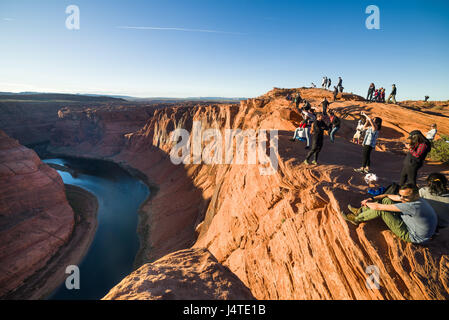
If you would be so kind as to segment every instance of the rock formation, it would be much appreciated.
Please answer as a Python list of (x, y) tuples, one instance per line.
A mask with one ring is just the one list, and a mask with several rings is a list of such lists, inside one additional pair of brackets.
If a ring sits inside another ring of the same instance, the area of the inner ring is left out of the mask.
[[(125, 135), (128, 141), (112, 159), (140, 170), (160, 188), (153, 199), (144, 207), (140, 222), (141, 246), (139, 264), (156, 260), (171, 252), (190, 247), (207, 248), (218, 260), (236, 274), (257, 299), (448, 299), (448, 235), (445, 231), (433, 242), (425, 246), (405, 244), (397, 239), (379, 222), (361, 225), (357, 228), (347, 225), (337, 213), (349, 203), (355, 204), (363, 198), (363, 179), (351, 170), (360, 163), (360, 147), (347, 142), (353, 130), (355, 116), (362, 110), (384, 118), (384, 129), (381, 136), (378, 151), (393, 149), (397, 153), (377, 152), (373, 155), (374, 171), (386, 181), (397, 179), (401, 165), (402, 140), (410, 129), (426, 130), (432, 122), (439, 121), (440, 132), (449, 132), (449, 122), (444, 118), (392, 105), (376, 104), (364, 105), (361, 98), (346, 94), (330, 106), (344, 118), (340, 136), (335, 145), (326, 144), (319, 167), (305, 167), (300, 164), (306, 153), (299, 144), (287, 141), (300, 117), (284, 98), (287, 92), (294, 93), (295, 90), (275, 89), (263, 96), (242, 102), (240, 106), (225, 105), (190, 108), (175, 107), (156, 110), (151, 118), (141, 130)], [(280, 129), (279, 148), (279, 171), (273, 176), (261, 176), (256, 165), (194, 165), (176, 166), (171, 163), (168, 155), (173, 144), (169, 139), (170, 132), (177, 128), (191, 129), (193, 120), (201, 121), (203, 128)], [(316, 104), (325, 96), (331, 98), (329, 91), (300, 89), (301, 95)], [(365, 285), (370, 276), (368, 266), (376, 266), (380, 276), (380, 290), (370, 290)], [(95, 146), (101, 146), (101, 141), (90, 141), (89, 157), (103, 156)], [(432, 170), (448, 171), (440, 166), (425, 166), (422, 175)], [(79, 146), (71, 144), (74, 153)]]
[(143, 300), (174, 300), (189, 299), (200, 300), (223, 299), (241, 300), (244, 299), (254, 299), (249, 289), (227, 268), (222, 265), (209, 253), (207, 249), (201, 248), (197, 249), (187, 249), (178, 251), (168, 255), (152, 263), (146, 264), (141, 267), (132, 273), (110, 291), (103, 299), (106, 300), (132, 300), (136, 299)]
[(74, 226), (74, 214), (66, 199), (63, 182), (61, 178), (55, 170), (42, 163), (35, 152), (21, 145), (15, 140), (7, 136), (4, 132), (0, 130), (0, 297), (4, 296), (20, 286), (27, 278), (45, 266), (51, 258), (68, 240)]
[[(286, 94), (299, 92), (315, 106), (326, 96), (332, 101), (332, 92), (320, 89), (275, 89), (262, 96), (242, 102), (238, 105), (217, 105), (189, 107), (175, 106), (153, 109), (144, 125), (133, 121), (135, 109), (124, 112), (111, 109), (92, 120), (87, 117), (59, 125), (53, 133), (52, 152), (94, 158), (106, 158), (139, 171), (149, 183), (158, 187), (150, 201), (143, 206), (139, 220), (140, 250), (135, 262), (140, 267), (138, 276), (131, 274), (109, 293), (105, 298), (182, 298), (182, 293), (161, 291), (148, 285), (154, 283), (170, 288), (183, 280), (183, 265), (176, 255), (182, 255), (186, 261), (198, 261), (197, 250), (207, 249), (217, 261), (235, 274), (257, 299), (449, 299), (449, 229), (444, 229), (432, 242), (421, 246), (403, 243), (392, 235), (381, 221), (374, 221), (355, 227), (346, 223), (339, 214), (349, 203), (356, 205), (366, 197), (366, 186), (361, 175), (354, 173), (353, 168), (360, 166), (362, 148), (349, 142), (355, 128), (355, 120), (362, 110), (384, 119), (378, 146), (372, 156), (372, 168), (384, 184), (398, 180), (403, 158), (403, 139), (411, 129), (427, 130), (431, 123), (437, 122), (440, 133), (449, 133), (446, 108), (437, 114), (391, 104), (365, 103), (361, 97), (345, 93), (331, 106), (343, 120), (335, 144), (330, 144), (327, 138), (317, 166), (305, 166), (301, 163), (307, 153), (302, 144), (288, 141), (301, 117), (285, 98)], [(216, 128), (223, 134), (225, 129), (279, 129), (278, 169), (274, 175), (260, 176), (259, 164), (197, 164), (173, 165), (169, 155), (174, 143), (170, 139), (170, 133), (177, 127), (192, 131), (193, 121), (199, 121), (204, 129)], [(447, 166), (428, 161), (420, 172), (420, 183), (432, 171), (449, 172)], [(159, 282), (161, 262), (172, 271), (179, 270), (179, 278), (171, 277)], [(380, 289), (366, 287), (378, 272)], [(74, 111), (66, 110), (62, 122), (74, 116)], [(193, 264), (187, 268), (199, 268)]]

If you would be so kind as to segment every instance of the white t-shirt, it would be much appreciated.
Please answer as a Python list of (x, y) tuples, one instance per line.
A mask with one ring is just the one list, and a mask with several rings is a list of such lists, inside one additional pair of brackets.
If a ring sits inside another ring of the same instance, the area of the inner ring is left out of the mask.
[(427, 139), (432, 140), (434, 139), (437, 132), (437, 129), (432, 129), (429, 131), (428, 132), (426, 136)]

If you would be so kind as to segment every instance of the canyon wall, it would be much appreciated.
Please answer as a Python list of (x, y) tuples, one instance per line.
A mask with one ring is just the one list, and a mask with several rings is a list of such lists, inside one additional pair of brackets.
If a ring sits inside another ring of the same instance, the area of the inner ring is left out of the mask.
[(48, 262), (68, 240), (74, 227), (74, 214), (66, 199), (63, 181), (56, 171), (40, 161), (35, 152), (23, 146), (0, 130), (0, 297), (4, 297), (22, 285), (26, 279), (45, 266)]
[(103, 106), (117, 106), (128, 103), (125, 100), (109, 97), (76, 95), (66, 94), (30, 94), (16, 95), (0, 95), (0, 127), (5, 133), (14, 138), (24, 145), (32, 145), (49, 142), (52, 131), (58, 119), (58, 110), (65, 107), (75, 110), (82, 110), (86, 108), (99, 108)]
[[(374, 103), (367, 105), (357, 96), (345, 94), (330, 106), (342, 117), (342, 126), (333, 145), (327, 138), (317, 166), (305, 166), (302, 162), (306, 154), (302, 144), (289, 141), (293, 130), (301, 118), (285, 98), (286, 93), (299, 92), (316, 106), (324, 96), (331, 97), (331, 92), (319, 89), (274, 90), (265, 95), (244, 101), (239, 105), (220, 105), (189, 107), (170, 107), (155, 110), (152, 116), (140, 130), (124, 134), (117, 149), (108, 150), (108, 133), (98, 138), (86, 137), (80, 141), (55, 141), (51, 151), (86, 157), (108, 158), (122, 165), (138, 169), (157, 190), (151, 200), (143, 206), (139, 223), (141, 246), (136, 262), (138, 266), (153, 262), (171, 253), (188, 248), (207, 249), (219, 262), (231, 270), (251, 291), (252, 295), (258, 299), (449, 299), (449, 231), (445, 229), (427, 245), (406, 244), (394, 237), (381, 221), (374, 221), (355, 227), (346, 223), (339, 214), (349, 204), (356, 205), (366, 197), (366, 186), (361, 175), (354, 173), (353, 168), (361, 166), (361, 147), (347, 142), (352, 136), (356, 119), (362, 110), (385, 119), (378, 146), (372, 157), (372, 168), (384, 185), (398, 180), (403, 158), (403, 139), (411, 129), (426, 130), (431, 123), (437, 121), (441, 132), (449, 133), (449, 122), (444, 114), (436, 115), (399, 106)], [(203, 129), (216, 128), (224, 135), (224, 129), (276, 129), (279, 133), (278, 169), (274, 175), (261, 175), (259, 164), (195, 164), (173, 165), (169, 154), (174, 144), (170, 139), (170, 132), (179, 127), (191, 132), (193, 121), (199, 121)], [(428, 162), (420, 172), (420, 184), (431, 171), (448, 172), (448, 167)], [(95, 128), (114, 127), (117, 120), (100, 119)], [(379, 276), (379, 290), (370, 281), (374, 273)], [(113, 288), (114, 296), (120, 296), (120, 288)], [(83, 125), (79, 123), (79, 134), (83, 134)], [(76, 135), (77, 125), (73, 129), (72, 137)], [(132, 283), (132, 275), (125, 282)]]

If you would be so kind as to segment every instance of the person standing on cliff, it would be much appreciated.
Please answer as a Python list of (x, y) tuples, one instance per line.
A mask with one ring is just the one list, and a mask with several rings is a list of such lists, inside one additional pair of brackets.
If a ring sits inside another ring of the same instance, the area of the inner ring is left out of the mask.
[(332, 79), (328, 78), (328, 84), (327, 89), (330, 89), (331, 85), (331, 80)]
[(363, 150), (362, 155), (363, 153), (362, 167), (358, 168), (353, 170), (361, 173), (369, 173), (371, 162), (370, 163), (372, 149), (375, 149), (376, 144), (378, 136), (382, 126), (382, 119), (377, 117), (373, 120), (363, 112), (360, 114), (366, 118), (365, 124), (362, 129), (363, 131), (366, 130), (366, 131), (362, 145), (363, 145)]
[(302, 96), (301, 98), (299, 91), (295, 96), (295, 103), (296, 109), (299, 109), (299, 103), (302, 102)]
[(334, 87), (333, 96), (333, 101), (336, 101), (338, 93), (338, 89), (335, 85)]
[(388, 98), (387, 103), (390, 103), (392, 98), (394, 104), (397, 104), (397, 102), (395, 98), (396, 96), (397, 90), (395, 84), (393, 84), (392, 87), (392, 91)]
[(324, 117), (328, 116), (327, 115), (327, 110), (330, 104), (326, 97), (325, 97), (321, 103), (322, 107), (322, 112)]
[(330, 140), (333, 144), (335, 140), (335, 134), (340, 128), (341, 121), (340, 120), (334, 113), (331, 109), (329, 112), (330, 116), (330, 129), (329, 127), (330, 132), (329, 137), (330, 135)]
[(325, 122), (323, 121), (323, 117), (322, 113), (317, 113), (316, 118), (311, 127), (310, 132), (312, 136), (312, 147), (310, 151), (307, 155), (303, 163), (309, 166), (309, 160), (313, 157), (312, 164), (317, 164), (318, 156), (321, 150), (323, 145), (323, 141), (324, 131), (329, 129)]
[(367, 101), (372, 101), (373, 99), (373, 94), (375, 90), (375, 86), (374, 83), (371, 83), (368, 90)]
[(339, 79), (337, 86), (338, 88), (340, 93), (341, 93), (343, 92), (342, 79), (340, 76)]
[(400, 177), (400, 184), (410, 183), (415, 184), (417, 179), (418, 171), (423, 165), (426, 158), (431, 149), (431, 142), (423, 136), (423, 134), (418, 130), (412, 131), (407, 139), (406, 145), (408, 149), (407, 155), (404, 159)]
[[(344, 219), (354, 225), (381, 217), (390, 230), (403, 241), (413, 243), (423, 243), (428, 241), (435, 233), (438, 221), (437, 215), (431, 205), (426, 200), (420, 199), (418, 187), (412, 184), (400, 186), (399, 195), (384, 194), (367, 199), (362, 201), (362, 207), (357, 209), (349, 206), (351, 213), (347, 214), (340, 212)], [(376, 202), (381, 200), (381, 203)]]

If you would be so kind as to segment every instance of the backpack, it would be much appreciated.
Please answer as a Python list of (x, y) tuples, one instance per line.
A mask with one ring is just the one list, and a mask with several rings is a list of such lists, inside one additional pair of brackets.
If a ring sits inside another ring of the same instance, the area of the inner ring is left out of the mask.
[(386, 187), (386, 189), (384, 193), (385, 194), (398, 194), (399, 192), (400, 187), (397, 183), (393, 182), (393, 183)]

